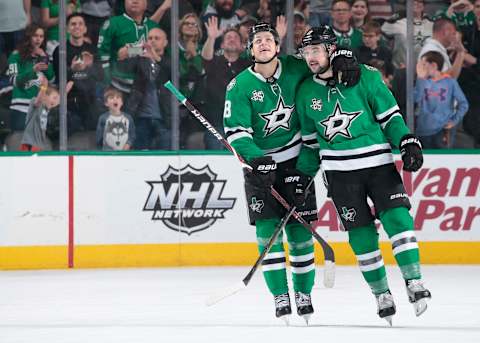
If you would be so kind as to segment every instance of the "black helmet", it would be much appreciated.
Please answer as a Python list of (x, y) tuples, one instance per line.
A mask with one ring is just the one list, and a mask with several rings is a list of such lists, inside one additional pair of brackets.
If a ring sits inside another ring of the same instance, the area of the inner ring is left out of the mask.
[(263, 22), (259, 22), (250, 28), (249, 32), (248, 43), (248, 49), (250, 50), (252, 47), (255, 34), (259, 33), (260, 32), (271, 32), (277, 45), (281, 44), (280, 43), (280, 40), (279, 35), (275, 28), (273, 27), (268, 23)]
[(337, 45), (337, 39), (333, 30), (330, 26), (326, 25), (320, 25), (322, 26), (310, 28), (305, 34), (302, 39), (301, 48), (305, 48), (306, 46), (320, 44), (333, 45)]

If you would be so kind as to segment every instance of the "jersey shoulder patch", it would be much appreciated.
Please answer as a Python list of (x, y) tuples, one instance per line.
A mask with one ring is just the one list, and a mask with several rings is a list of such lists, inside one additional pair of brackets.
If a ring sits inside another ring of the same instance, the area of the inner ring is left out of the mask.
[(378, 71), (378, 69), (372, 66), (366, 64), (364, 65), (367, 70), (374, 71)]
[(233, 78), (228, 84), (226, 89), (228, 90), (226, 91), (230, 91), (235, 87), (236, 83), (236, 78)]

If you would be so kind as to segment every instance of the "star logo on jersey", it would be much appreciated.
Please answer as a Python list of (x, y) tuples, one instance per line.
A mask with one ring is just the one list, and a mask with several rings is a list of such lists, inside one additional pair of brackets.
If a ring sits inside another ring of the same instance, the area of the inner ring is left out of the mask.
[(290, 129), (290, 120), (295, 106), (286, 106), (282, 97), (280, 95), (277, 105), (275, 109), (268, 113), (259, 114), (266, 122), (264, 129), (265, 133), (265, 137), (270, 135), (277, 130), (281, 128), (288, 130)]
[(352, 138), (351, 134), (349, 129), (352, 123), (363, 111), (353, 112), (344, 112), (341, 107), (339, 102), (337, 99), (333, 113), (331, 114), (325, 119), (319, 122), (319, 124), (325, 127), (325, 135), (328, 141), (333, 140), (337, 135), (341, 135), (347, 138)]
[(263, 102), (264, 96), (263, 90), (262, 92), (261, 90), (259, 91), (253, 90), (251, 99), (252, 101), (256, 101)]
[(319, 99), (313, 98), (310, 107), (315, 111), (321, 111), (323, 107), (323, 104), (322, 99)]

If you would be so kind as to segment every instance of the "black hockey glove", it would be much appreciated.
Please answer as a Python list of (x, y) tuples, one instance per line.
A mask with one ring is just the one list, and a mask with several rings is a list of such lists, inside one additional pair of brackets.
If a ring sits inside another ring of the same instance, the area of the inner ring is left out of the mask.
[(403, 170), (407, 171), (414, 172), (418, 170), (422, 167), (423, 163), (423, 159), (422, 146), (420, 140), (415, 136), (411, 134), (407, 134), (401, 138), (399, 146), (403, 163)]
[(285, 188), (285, 192), (291, 202), (293, 206), (300, 207), (304, 205), (308, 196), (311, 192), (307, 188), (311, 180), (313, 178), (301, 172), (296, 169), (288, 169), (285, 173), (284, 180)]
[(247, 180), (253, 187), (261, 189), (265, 189), (269, 188), (274, 184), (275, 180), (275, 174), (277, 167), (275, 162), (271, 156), (266, 156), (253, 159), (250, 163), (252, 170), (251, 172), (247, 174)]
[(360, 66), (355, 57), (351, 49), (344, 48), (339, 48), (334, 51), (330, 58), (330, 65), (332, 66), (333, 76), (336, 82), (345, 86), (350, 87), (355, 85), (359, 82), (361, 73)]

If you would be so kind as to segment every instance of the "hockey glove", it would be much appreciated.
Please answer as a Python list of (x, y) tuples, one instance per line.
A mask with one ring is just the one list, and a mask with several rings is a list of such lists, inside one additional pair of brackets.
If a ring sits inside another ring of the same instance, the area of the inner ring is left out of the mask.
[(414, 172), (418, 170), (422, 167), (423, 163), (423, 159), (422, 146), (420, 140), (415, 136), (411, 134), (407, 134), (401, 138), (399, 146), (403, 163), (403, 170), (407, 171)]
[(296, 169), (287, 169), (284, 177), (285, 191), (288, 197), (292, 201), (292, 205), (299, 207), (303, 206), (305, 203), (307, 198), (310, 193), (307, 188), (312, 178)]
[(361, 73), (360, 66), (355, 57), (351, 49), (344, 48), (339, 48), (334, 51), (330, 58), (330, 65), (332, 66), (333, 76), (336, 82), (345, 86), (350, 87), (355, 85), (359, 82)]
[(271, 156), (266, 156), (253, 159), (250, 163), (252, 169), (251, 173), (247, 174), (247, 179), (250, 184), (254, 187), (260, 189), (265, 189), (269, 188), (274, 184), (275, 180), (275, 174), (277, 167), (275, 162)]

